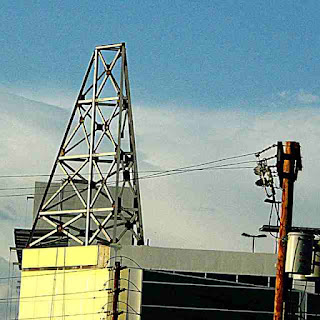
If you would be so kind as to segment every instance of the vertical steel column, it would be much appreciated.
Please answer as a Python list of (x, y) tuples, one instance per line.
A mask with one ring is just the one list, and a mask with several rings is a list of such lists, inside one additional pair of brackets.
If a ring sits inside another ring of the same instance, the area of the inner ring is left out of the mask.
[(125, 54), (125, 45), (126, 44), (122, 43), (121, 48), (121, 59), (122, 57), (121, 64), (120, 84), (119, 101), (119, 105), (118, 128), (118, 135), (116, 155), (116, 183), (114, 211), (113, 232), (113, 242), (117, 242), (117, 232), (118, 214), (121, 209), (122, 204), (120, 203), (119, 194), (119, 183), (121, 163), (121, 141), (122, 119), (123, 106), (124, 76)]
[(93, 156), (95, 149), (95, 133), (96, 127), (95, 129), (96, 117), (96, 97), (97, 85), (98, 63), (98, 50), (96, 47), (94, 54), (94, 66), (93, 85), (91, 113), (91, 134), (90, 138), (89, 159), (89, 175), (88, 180), (87, 201), (86, 220), (85, 243), (86, 247), (89, 243), (90, 229), (90, 220), (91, 204), (92, 198), (93, 164)]
[(131, 103), (131, 97), (129, 81), (128, 70), (127, 65), (126, 52), (124, 52), (125, 56), (125, 81), (127, 97), (128, 105), (128, 124), (129, 128), (130, 142), (131, 150), (133, 150), (133, 175), (134, 175), (133, 179), (133, 183), (136, 187), (136, 191), (138, 215), (137, 232), (140, 237), (138, 241), (138, 245), (142, 245), (144, 244), (143, 221), (141, 211), (141, 203), (140, 194), (139, 181), (137, 163), (136, 149), (135, 136)]

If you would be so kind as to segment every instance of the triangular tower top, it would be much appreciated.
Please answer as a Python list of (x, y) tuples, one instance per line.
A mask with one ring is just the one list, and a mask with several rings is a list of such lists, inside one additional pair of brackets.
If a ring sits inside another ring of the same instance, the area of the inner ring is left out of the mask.
[[(28, 247), (41, 246), (54, 239), (67, 237), (71, 241), (81, 245), (90, 245), (100, 241), (104, 243), (116, 243), (129, 236), (130, 242), (140, 244), (144, 243), (135, 142), (127, 65), (125, 43), (96, 47), (91, 58), (80, 89), (76, 102), (49, 179), (42, 197), (34, 222), (28, 243)], [(35, 229), (45, 228), (45, 234), (37, 239), (34, 237)], [(58, 176), (62, 178), (59, 183), (54, 183), (53, 179)]]

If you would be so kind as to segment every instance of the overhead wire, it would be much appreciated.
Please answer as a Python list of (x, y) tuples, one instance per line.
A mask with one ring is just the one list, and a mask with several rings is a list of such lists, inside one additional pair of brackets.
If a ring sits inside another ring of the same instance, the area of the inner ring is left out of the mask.
[[(57, 296), (57, 297), (91, 293), (95, 292), (112, 291), (112, 288), (102, 288), (104, 289), (91, 290), (63, 293), (46, 294), (29, 296), (16, 297), (12, 297), (11, 300), (13, 301), (33, 299)], [(249, 288), (256, 289), (268, 289), (272, 290), (274, 289), (265, 286), (247, 283), (243, 283), (235, 281), (226, 280), (211, 278), (204, 278), (209, 282), (207, 283), (213, 282), (233, 284), (242, 285)], [(168, 272), (168, 271), (148, 269), (140, 267), (136, 267), (130, 266), (129, 268), (131, 269), (163, 274), (173, 275), (173, 273)], [(54, 273), (47, 274), (49, 273), (37, 274), (33, 277), (40, 277), (50, 275), (50, 276), (65, 273), (65, 271), (60, 272), (56, 270), (52, 270)], [(135, 286), (136, 290), (131, 289), (127, 291), (133, 292), (142, 293), (136, 285), (126, 278), (121, 278), (121, 280), (127, 281)], [(199, 279), (204, 277), (200, 277), (182, 274), (178, 272), (174, 274), (175, 275), (186, 278), (194, 278)], [(72, 272), (92, 271), (97, 269), (77, 269), (70, 272), (74, 273)], [(123, 259), (123, 258), (128, 259), (135, 262), (134, 260), (128, 257), (122, 255), (117, 257)], [(6, 298), (1, 298), (0, 303), (6, 303)], [(104, 284), (104, 286), (109, 282), (113, 280), (112, 276)], [(83, 299), (87, 299), (98, 298), (96, 297), (90, 297), (86, 298), (80, 298)], [(28, 278), (31, 276), (26, 276), (23, 278)], [(29, 272), (37, 272), (35, 271), (26, 271)], [(66, 299), (69, 300), (74, 300), (72, 299)], [(67, 272), (66, 274), (71, 273)]]
[[(225, 164), (221, 165), (213, 166), (202, 168), (190, 168), (188, 169), (184, 168), (180, 168), (169, 170), (167, 170), (161, 173), (157, 173), (141, 177), (140, 180), (147, 179), (155, 177), (163, 176), (167, 176), (175, 174), (187, 173), (197, 171), (202, 171), (207, 170), (218, 169), (241, 164), (255, 163), (257, 161), (251, 160), (253, 161), (246, 161), (234, 163)], [(249, 168), (251, 169), (253, 167), (246, 167), (244, 168)]]
[[(199, 166), (203, 166), (209, 164), (220, 162), (228, 160), (232, 160), (238, 158), (240, 158), (257, 154), (257, 152), (250, 152), (252, 153), (248, 153), (235, 156), (227, 157), (219, 159), (201, 163), (193, 165), (182, 167), (174, 169), (173, 170), (181, 169), (186, 169), (195, 167)], [(24, 174), (20, 175), (0, 175), (0, 178), (15, 178), (34, 177), (47, 177), (51, 175), (49, 174)], [(65, 176), (65, 174), (55, 174), (55, 176)], [(141, 172), (151, 172), (154, 170), (147, 170), (145, 171), (138, 171)]]
[[(44, 294), (40, 295), (26, 296), (19, 296), (10, 298), (11, 301), (20, 301), (32, 299), (44, 298), (48, 297), (49, 298), (56, 297), (60, 297), (73, 295), (77, 295), (90, 293), (106, 291), (106, 292), (111, 290), (108, 289), (99, 289), (95, 290), (89, 290), (73, 292), (65, 293)], [(6, 298), (1, 298), (0, 300), (0, 304), (5, 303)], [(96, 297), (90, 297), (88, 298), (83, 298), (85, 299), (98, 298)], [(72, 299), (67, 299), (70, 300), (74, 300)], [(45, 300), (48, 301), (50, 300)]]
[[(102, 288), (104, 289), (91, 290), (79, 291), (64, 293), (59, 293), (45, 294), (29, 296), (22, 296), (10, 297), (9, 301), (15, 302), (33, 299), (44, 298), (61, 297), (74, 295), (78, 295), (91, 293), (104, 292), (111, 292), (113, 288)], [(81, 300), (95, 299), (99, 299), (103, 297), (91, 296), (93, 297), (81, 297)], [(134, 292), (138, 293), (142, 293), (142, 291), (138, 289), (136, 290), (130, 289), (126, 289), (126, 291)], [(7, 298), (1, 298), (0, 300), (0, 304), (2, 304), (6, 303)], [(131, 284), (133, 284), (130, 280), (125, 278), (121, 278), (122, 281), (126, 281)], [(66, 301), (80, 299), (78, 298), (66, 299)], [(111, 278), (107, 282), (115, 280)], [(41, 300), (44, 301), (52, 301), (50, 300)], [(37, 275), (40, 276), (42, 275)]]
[[(197, 171), (214, 170), (228, 170), (249, 169), (253, 169), (253, 167), (225, 167), (226, 165), (224, 166), (211, 167), (205, 168), (197, 169), (181, 171), (174, 170), (174, 171), (166, 173), (167, 174), (158, 174), (150, 176), (143, 176), (135, 180), (141, 180), (158, 178), (162, 177), (166, 177), (174, 175), (188, 173)], [(12, 194), (0, 195), (0, 198), (23, 197), (32, 196), (34, 195), (33, 191), (28, 193), (20, 194)], [(113, 182), (109, 182), (111, 183), (107, 183), (107, 186), (113, 186), (117, 183)], [(64, 192), (67, 193), (74, 193), (74, 189), (69, 191), (68, 190)], [(10, 190), (18, 190), (22, 188), (20, 188), (10, 188)], [(48, 192), (47, 195), (52, 195), (56, 192)], [(34, 187), (28, 187), (30, 188), (25, 188), (27, 189), (34, 190)], [(81, 190), (78, 190), (81, 192), (87, 190), (85, 189)], [(232, 166), (234, 164), (227, 164), (229, 165), (227, 166)], [(119, 182), (121, 183), (125, 180), (121, 180)], [(135, 179), (130, 179), (131, 181)], [(40, 188), (44, 188), (46, 187), (42, 187)]]
[[(142, 269), (142, 270), (150, 272), (163, 273), (168, 273), (168, 272), (156, 270), (148, 269)], [(215, 279), (211, 279), (205, 278), (208, 280), (210, 280), (222, 282), (226, 282), (225, 280)], [(177, 273), (176, 275), (194, 278), (194, 276), (185, 275)], [(141, 270), (141, 267), (131, 267), (131, 266), (129, 267), (133, 269), (137, 269)], [(265, 286), (258, 286), (254, 285), (252, 286), (257, 287), (257, 289), (261, 288), (261, 289)], [(125, 256), (119, 256), (117, 257), (122, 259), (124, 258), (128, 258)], [(29, 319), (36, 319), (35, 318), (28, 318), (21, 318), (26, 320)], [(77, 314), (68, 315), (67, 313), (66, 317), (70, 316), (74, 316)], [(238, 284), (238, 282), (227, 281), (229, 282)], [(74, 272), (78, 272), (83, 270), (74, 270)], [(90, 299), (95, 297), (89, 297), (85, 299)], [(93, 270), (87, 269), (87, 271), (91, 271)], [(37, 319), (41, 319), (41, 317), (37, 317)], [(132, 261), (131, 257), (130, 259), (129, 257), (128, 259)], [(246, 286), (250, 285), (252, 284), (246, 284)], [(102, 289), (98, 290), (96, 291), (101, 291), (104, 289), (100, 290)], [(130, 290), (135, 292), (137, 291), (135, 290)], [(113, 258), (111, 257), (109, 260), (110, 260)], [(48, 296), (52, 296), (50, 295), (45, 295)], [(22, 297), (23, 298), (27, 298), (27, 297)], [(77, 293), (73, 293), (71, 294), (75, 294)], [(32, 297), (28, 297), (29, 298), (33, 298)], [(64, 294), (66, 295), (68, 295), (69, 294)], [(100, 312), (97, 313), (101, 313), (101, 310)], [(59, 294), (62, 295), (64, 295), (63, 294)], [(36, 297), (36, 296), (34, 297), (35, 299)], [(241, 312), (241, 311), (242, 310), (238, 311)], [(57, 274), (59, 273), (58, 271)], [(39, 276), (41, 275), (36, 275)], [(69, 300), (71, 299), (66, 299)], [(157, 306), (160, 307), (162, 306)], [(81, 314), (84, 315), (86, 314)]]
[[(97, 290), (93, 290), (89, 291), (88, 290), (79, 292), (75, 292), (56, 294), (55, 293), (44, 295), (22, 297), (18, 297), (10, 300), (14, 300), (15, 302), (20, 301), (27, 299), (49, 297), (52, 299), (57, 296), (63, 296), (64, 301), (65, 300), (75, 300), (73, 299), (64, 299), (64, 296), (72, 294), (79, 294), (81, 293), (86, 294), (89, 292), (108, 291), (112, 291), (112, 287), (110, 288), (105, 288)], [(132, 314), (134, 314), (138, 315), (138, 312), (131, 307), (130, 305), (125, 302), (121, 301), (119, 301), (119, 303), (123, 303), (129, 307), (132, 310)], [(51, 305), (50, 318), (53, 317), (58, 317), (54, 315), (53, 314), (53, 300), (49, 300), (51, 301)], [(81, 300), (88, 299), (105, 299), (105, 297), (100, 297), (92, 296), (94, 297), (81, 298)], [(141, 291), (135, 285), (136, 289), (137, 290), (127, 289), (125, 290), (127, 291), (141, 293)], [(121, 278), (121, 280), (125, 280), (129, 283), (133, 284), (130, 280), (125, 278)], [(35, 317), (31, 318), (27, 317), (29, 318), (21, 318), (24, 319), (38, 319), (43, 317), (39, 317), (35, 318)], [(69, 315), (64, 314), (62, 315), (63, 317), (70, 316), (75, 316), (76, 314)], [(54, 272), (54, 278), (58, 274), (57, 269)], [(81, 269), (79, 270), (72, 270), (72, 272), (77, 272), (82, 271)], [(130, 311), (124, 311), (124, 313), (131, 313)], [(103, 311), (99, 311), (101, 312), (96, 312), (99, 313), (106, 313)], [(87, 269), (87, 271), (94, 271), (91, 269)], [(102, 307), (103, 310), (106, 304), (105, 303)], [(65, 270), (63, 270), (62, 274), (65, 274)], [(129, 260), (134, 261), (133, 259), (129, 258), (128, 257)], [(121, 256), (121, 259), (125, 257), (126, 256)], [(108, 280), (112, 282), (112, 278)], [(107, 271), (109, 270), (110, 272), (110, 268), (108, 268)], [(6, 300), (4, 299), (0, 299), (0, 301), (2, 300)], [(81, 315), (86, 315), (82, 313), (81, 313)], [(34, 275), (37, 276), (42, 276), (40, 275)], [(105, 286), (106, 282), (104, 285)], [(2, 301), (5, 302), (7, 301)]]
[[(279, 209), (278, 203), (276, 202), (274, 203), (272, 203), (271, 206), (269, 218), (268, 225), (270, 229), (271, 226), (271, 224), (272, 216), (275, 208), (276, 216), (276, 225), (278, 226), (280, 222)], [(270, 230), (269, 234), (274, 238), (277, 240), (278, 238), (278, 236), (273, 234)]]
[[(104, 265), (104, 268), (109, 268), (108, 265), (112, 260), (117, 258), (121, 259), (121, 263), (124, 259), (131, 261), (137, 266), (135, 267), (130, 266), (131, 269), (140, 270), (152, 270), (150, 269), (146, 269), (142, 267), (133, 259), (129, 257), (122, 255), (116, 255), (118, 256), (113, 256), (108, 259)], [(1, 277), (0, 276), (0, 281), (2, 280), (15, 279), (19, 279), (35, 277), (39, 277), (43, 276), (52, 275), (54, 270), (45, 270), (48, 271), (52, 271), (52, 272), (43, 273), (41, 274), (17, 276)], [(56, 272), (56, 274), (62, 274), (67, 273), (69, 274), (75, 272), (85, 272), (92, 271), (92, 269), (87, 269), (83, 268), (79, 270), (72, 267), (68, 268), (64, 268), (64, 270), (60, 272)], [(33, 270), (27, 270), (27, 271), (32, 273)]]
[[(202, 168), (197, 167), (202, 167), (206, 165), (225, 161), (248, 156), (256, 154), (253, 152), (236, 156), (228, 157), (216, 160), (206, 162), (193, 165), (176, 168), (168, 170), (158, 171), (150, 171), (155, 173), (147, 175), (141, 176), (137, 179), (142, 180), (149, 179), (158, 177), (169, 176), (176, 174), (189, 173), (189, 172), (209, 170), (222, 169), (252, 169), (252, 167), (235, 167), (236, 165), (243, 164), (253, 163), (256, 161), (245, 161), (233, 163), (230, 163)], [(33, 177), (50, 176), (48, 175), (43, 175), (14, 175), (0, 176), (0, 178), (6, 178), (10, 177), (14, 178), (29, 177)], [(27, 187), (5, 188), (1, 188), (0, 191), (15, 190), (33, 190), (36, 188), (32, 186), (33, 187)], [(0, 198), (28, 196), (33, 195), (31, 192), (26, 194), (18, 194), (0, 195)], [(58, 174), (54, 176), (67, 176), (64, 174)], [(111, 186), (116, 182), (111, 182)], [(44, 187), (37, 187), (40, 188), (46, 188)], [(146, 172), (151, 172), (149, 171), (143, 171)]]
[[(160, 176), (168, 176), (172, 174), (170, 173), (186, 173), (195, 171), (199, 171), (217, 169), (251, 169), (253, 168), (248, 166), (242, 167), (236, 167), (226, 168), (229, 166), (233, 166), (239, 164), (252, 163), (256, 161), (248, 161), (244, 162), (234, 163), (228, 164), (203, 168), (200, 168), (187, 170), (175, 169), (163, 171), (156, 171), (158, 172), (151, 175), (148, 175), (139, 177), (138, 180), (142, 180)], [(31, 186), (29, 187), (22, 187), (4, 188), (0, 188), (0, 191), (23, 190), (46, 189), (46, 186), (40, 187)], [(112, 182), (108, 184), (106, 185), (112, 185), (116, 182)], [(123, 183), (123, 180), (119, 181)], [(165, 174), (168, 173), (170, 174)]]
[[(85, 316), (101, 314), (105, 314), (108, 312), (106, 311), (100, 311), (96, 312), (84, 313), (68, 314), (58, 315), (54, 315), (54, 319), (59, 318), (70, 317), (81, 316)], [(48, 316), (38, 316), (35, 318), (36, 317), (19, 318), (19, 320), (29, 320), (48, 319)], [(140, 315), (139, 313), (133, 312), (123, 311), (123, 314), (127, 314)], [(12, 318), (9, 320), (16, 320), (16, 318)], [(120, 300), (119, 302), (121, 302)], [(123, 303), (125, 303), (124, 301)]]
[(249, 156), (254, 155), (257, 153), (255, 152), (250, 152), (252, 153), (248, 153), (235, 156), (227, 157), (216, 160), (214, 160), (198, 164), (186, 166), (170, 170), (166, 170), (169, 172), (173, 170), (179, 170), (190, 169), (196, 167), (202, 166), (215, 163), (221, 162), (229, 160), (233, 160), (235, 159)]
[[(57, 318), (69, 317), (80, 316), (94, 315), (99, 314), (103, 314), (107, 312), (97, 311), (99, 312), (82, 313), (70, 314), (58, 315), (54, 315), (55, 320)], [(35, 317), (31, 317), (19, 318), (19, 320), (29, 320), (44, 319), (48, 319), (48, 316), (39, 316)], [(9, 320), (13, 320), (15, 319), (11, 319)]]
[[(129, 269), (146, 271), (150, 272), (159, 273), (171, 274), (170, 272), (145, 268), (136, 263), (132, 258), (122, 255), (117, 255), (116, 257), (114, 256), (109, 258), (104, 266), (104, 268), (111, 268), (107, 266), (107, 264), (114, 259), (117, 258), (121, 259), (121, 263), (125, 259), (130, 261), (134, 263), (136, 266), (134, 266), (130, 265)], [(20, 276), (4, 277), (0, 278), (0, 280), (8, 280), (8, 278), (13, 279), (21, 279), (21, 280), (30, 278), (48, 276), (53, 275), (53, 270), (44, 270), (42, 271), (47, 271), (40, 274), (32, 274), (28, 275), (24, 274), (23, 276), (19, 275)], [(76, 272), (79, 273), (92, 271), (92, 269), (81, 269), (65, 268), (64, 270), (56, 272), (57, 276), (59, 274), (63, 275), (64, 273), (68, 274)], [(219, 279), (207, 278), (207, 280), (212, 280), (218, 282), (228, 282), (233, 283), (234, 281), (223, 280)], [(181, 276), (188, 277), (195, 277), (193, 276), (176, 273)], [(31, 273), (35, 272), (34, 271), (34, 270), (26, 270), (26, 272)], [(261, 287), (260, 285), (248, 284), (248, 285)]]
[[(20, 175), (0, 175), (0, 179), (3, 178), (27, 178), (44, 177), (48, 177), (51, 175), (49, 174), (22, 174)], [(159, 172), (159, 170), (142, 170), (138, 172)], [(56, 177), (62, 176), (61, 177), (65, 176), (65, 174), (57, 174), (59, 173), (53, 175)], [(82, 174), (85, 175), (90, 175), (88, 174)], [(97, 174), (99, 173), (95, 173), (93, 174)]]

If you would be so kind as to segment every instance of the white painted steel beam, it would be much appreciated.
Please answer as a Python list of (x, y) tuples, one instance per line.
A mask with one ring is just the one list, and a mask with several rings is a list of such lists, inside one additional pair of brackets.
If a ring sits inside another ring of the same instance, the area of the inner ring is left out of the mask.
[[(83, 245), (95, 244), (98, 240), (104, 239), (110, 243), (116, 243), (128, 233), (135, 238), (137, 244), (143, 244), (144, 240), (142, 222), (136, 152), (126, 54), (125, 43), (97, 46), (92, 55), (78, 95), (47, 185), (34, 222), (28, 246), (37, 246), (58, 232)], [(51, 227), (41, 239), (33, 240), (33, 234), (41, 220)], [(53, 185), (54, 176), (63, 174), (59, 188)], [(111, 192), (110, 185), (114, 185), (114, 192)], [(79, 224), (83, 229), (79, 236)], [(86, 188), (80, 188), (79, 183)], [(131, 202), (127, 199), (130, 194)], [(125, 144), (125, 137), (129, 139)], [(60, 221), (53, 217), (59, 217)]]

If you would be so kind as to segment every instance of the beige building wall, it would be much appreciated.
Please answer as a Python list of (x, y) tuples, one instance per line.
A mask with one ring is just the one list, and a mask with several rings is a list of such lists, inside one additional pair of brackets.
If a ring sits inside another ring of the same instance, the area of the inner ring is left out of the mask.
[[(67, 247), (32, 249), (24, 249), (23, 254), (19, 314), (19, 320), (35, 319), (52, 320), (66, 319), (71, 320), (100, 320), (112, 318), (113, 287), (114, 272), (110, 265), (110, 251), (108, 246)], [(123, 312), (118, 319), (140, 319), (139, 314), (141, 299), (141, 290), (142, 274), (141, 270), (135, 270), (123, 269), (121, 273), (120, 287), (122, 291), (119, 298), (119, 310)]]

